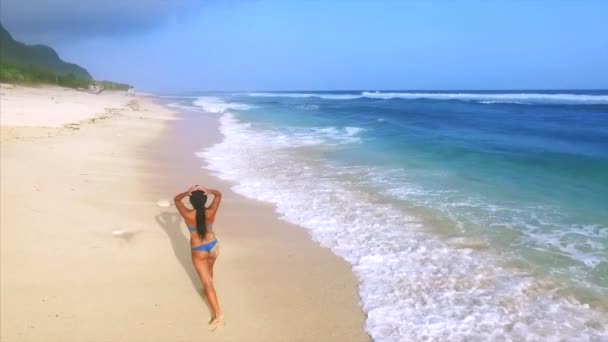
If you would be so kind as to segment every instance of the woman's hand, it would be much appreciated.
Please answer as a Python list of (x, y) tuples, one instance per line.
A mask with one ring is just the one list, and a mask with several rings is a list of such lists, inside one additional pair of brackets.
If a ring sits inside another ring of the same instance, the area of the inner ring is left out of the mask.
[(190, 197), (194, 191), (203, 191), (203, 192), (206, 196), (209, 192), (210, 191), (206, 188), (200, 185), (195, 185), (191, 187), (190, 187), (188, 191), (187, 192)]
[(194, 185), (192, 186), (187, 190), (188, 196), (191, 196), (193, 191), (199, 190), (197, 189), (201, 186), (197, 185)]

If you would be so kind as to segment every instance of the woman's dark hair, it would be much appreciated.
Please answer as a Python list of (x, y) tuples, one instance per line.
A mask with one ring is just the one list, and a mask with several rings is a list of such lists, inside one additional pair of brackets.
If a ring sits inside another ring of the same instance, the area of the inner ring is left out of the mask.
[(203, 191), (197, 190), (198, 191), (193, 191), (189, 199), (191, 204), (196, 211), (196, 229), (199, 236), (204, 239), (207, 231), (206, 220), (206, 209), (207, 195)]

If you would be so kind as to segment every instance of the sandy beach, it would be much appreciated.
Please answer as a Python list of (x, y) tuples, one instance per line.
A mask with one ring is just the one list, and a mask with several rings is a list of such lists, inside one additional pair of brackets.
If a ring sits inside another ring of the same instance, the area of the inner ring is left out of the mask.
[[(243, 198), (229, 191), (230, 185), (207, 174), (193, 154), (204, 146), (220, 139), (216, 116), (172, 112), (150, 97), (128, 96), (123, 92), (106, 92), (96, 95), (55, 87), (1, 87), (1, 196), (0, 263), (1, 341), (154, 341), (367, 341), (370, 337), (363, 331), (364, 317), (358, 304), (357, 284), (348, 264), (311, 241), (306, 231), (278, 220), (272, 206)], [(215, 226), (221, 247), (216, 272), (216, 287), (227, 324), (219, 331), (209, 332), (206, 325), (211, 315), (201, 296), (201, 286), (190, 263), (190, 252), (185, 226), (173, 208), (160, 207), (157, 202), (167, 200), (193, 183), (219, 188), (225, 195)]]

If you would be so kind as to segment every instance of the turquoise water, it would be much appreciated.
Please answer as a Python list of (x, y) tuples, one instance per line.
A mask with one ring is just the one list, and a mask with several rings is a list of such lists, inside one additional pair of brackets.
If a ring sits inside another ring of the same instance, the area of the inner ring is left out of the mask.
[(363, 309), (368, 313), (367, 330), (377, 340), (440, 338), (460, 339), (504, 336), (533, 338), (560, 337), (601, 339), (606, 337), (608, 277), (608, 91), (602, 91), (514, 92), (339, 92), (182, 94), (174, 97), (175, 105), (196, 107), (219, 115), (225, 141), (200, 154), (209, 168), (223, 178), (234, 181), (236, 192), (275, 204), (283, 218), (307, 228), (314, 239), (350, 262), (359, 278)]

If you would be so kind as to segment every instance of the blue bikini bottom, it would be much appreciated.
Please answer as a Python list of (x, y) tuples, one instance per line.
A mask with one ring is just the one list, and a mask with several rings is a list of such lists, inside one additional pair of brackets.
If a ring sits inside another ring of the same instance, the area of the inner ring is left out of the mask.
[(190, 248), (194, 251), (199, 251), (208, 253), (216, 246), (218, 242), (217, 240), (213, 240), (213, 241), (194, 247)]

